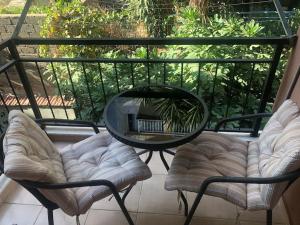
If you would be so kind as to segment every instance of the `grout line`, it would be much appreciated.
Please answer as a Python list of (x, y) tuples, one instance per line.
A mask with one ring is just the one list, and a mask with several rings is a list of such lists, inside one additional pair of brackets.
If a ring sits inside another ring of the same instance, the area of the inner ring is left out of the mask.
[[(143, 189), (144, 181), (141, 182), (141, 187), (138, 201), (137, 214), (138, 214), (140, 209), (140, 205), (141, 197)], [(148, 178), (151, 179), (151, 178), (152, 177)]]
[[(181, 217), (185, 218), (186, 217), (182, 214), (173, 214), (167, 213), (161, 214), (163, 213), (147, 212), (140, 212), (140, 214), (148, 214), (152, 215), (169, 216), (174, 216)], [(235, 219), (233, 218), (224, 218), (212, 217), (202, 216), (198, 216), (194, 215), (193, 218), (198, 218), (212, 220), (222, 220), (235, 221)], [(277, 225), (276, 223), (273, 225)]]
[(42, 211), (44, 207), (42, 205), (41, 208), (35, 220), (34, 221), (33, 225), (35, 225), (39, 217), (42, 213)]

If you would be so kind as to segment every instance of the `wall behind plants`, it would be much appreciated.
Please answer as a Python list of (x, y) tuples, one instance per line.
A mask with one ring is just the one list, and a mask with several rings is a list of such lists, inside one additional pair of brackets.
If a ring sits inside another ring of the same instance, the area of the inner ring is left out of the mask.
[[(39, 37), (40, 29), (41, 24), (42, 24), (45, 19), (45, 15), (43, 14), (29, 14), (26, 18), (21, 30), (20, 35), (21, 37), (28, 38), (34, 38)], [(14, 31), (15, 28), (19, 18), (20, 14), (0, 14), (0, 41), (7, 39), (9, 39)], [(27, 55), (36, 55), (38, 52), (38, 47), (34, 46), (20, 46), (18, 49), (20, 54)]]

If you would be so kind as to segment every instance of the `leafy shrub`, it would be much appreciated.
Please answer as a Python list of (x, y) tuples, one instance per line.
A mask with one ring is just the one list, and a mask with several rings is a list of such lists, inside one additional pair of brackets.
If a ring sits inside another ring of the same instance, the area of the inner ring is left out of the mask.
[[(211, 126), (222, 117), (240, 113), (252, 113), (256, 111), (261, 97), (264, 83), (270, 65), (261, 63), (253, 65), (252, 63), (213, 63), (193, 64), (169, 63), (165, 64), (159, 63), (83, 63), (55, 63), (54, 68), (64, 95), (68, 98), (78, 97), (74, 108), (78, 118), (86, 119), (101, 122), (102, 114), (107, 99), (119, 92), (138, 85), (153, 84), (161, 84), (165, 83), (178, 86), (182, 84), (184, 88), (199, 94), (204, 98), (212, 112)], [(157, 22), (157, 18), (152, 17), (151, 12), (143, 8), (139, 14), (128, 7), (118, 11), (94, 9), (83, 6), (79, 0), (75, 0), (70, 3), (57, 2), (49, 11), (46, 21), (43, 27), (42, 35), (49, 37), (120, 37), (128, 36), (129, 30), (135, 30), (131, 26), (136, 19), (138, 24), (149, 23), (153, 20)], [(46, 56), (97, 58), (107, 58), (111, 59), (122, 58), (156, 59), (198, 59), (232, 59), (236, 58), (249, 59), (271, 59), (275, 50), (270, 46), (254, 45), (250, 46), (232, 45), (174, 45), (172, 46), (154, 46), (149, 49), (149, 56), (145, 47), (111, 46), (98, 47), (94, 46), (59, 46), (53, 50), (45, 47), (41, 48), (41, 55)], [(201, 19), (202, 15), (195, 8), (187, 7), (179, 9), (175, 17), (170, 18), (165, 14), (164, 21), (172, 21), (172, 28), (169, 36), (174, 38), (179, 37), (230, 37), (234, 36), (257, 37), (266, 35), (264, 27), (252, 20), (247, 22), (240, 18), (232, 17), (224, 17), (217, 15), (209, 19), (209, 25)], [(284, 63), (283, 59), (274, 84), (278, 86)], [(48, 67), (46, 73), (50, 74), (50, 79), (54, 80), (52, 67)], [(272, 94), (274, 98), (276, 88), (272, 88)], [(139, 4), (150, 1), (142, 0)], [(229, 126), (239, 126), (233, 123)], [(149, 30), (150, 33), (158, 31)], [(244, 123), (245, 127), (250, 125)]]

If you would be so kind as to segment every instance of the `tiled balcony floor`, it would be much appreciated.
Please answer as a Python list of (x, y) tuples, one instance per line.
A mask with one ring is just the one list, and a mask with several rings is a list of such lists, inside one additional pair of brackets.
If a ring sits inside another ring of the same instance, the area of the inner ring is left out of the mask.
[[(126, 205), (137, 225), (179, 225), (183, 224), (184, 220), (183, 212), (178, 210), (177, 193), (164, 190), (164, 182), (166, 172), (161, 162), (158, 154), (155, 154), (149, 164), (153, 174), (152, 178), (143, 182), (139, 182), (130, 193), (126, 200)], [(221, 199), (207, 196), (205, 196), (198, 209), (192, 223), (194, 225), (265, 225), (265, 211), (251, 212), (246, 212), (227, 202)], [(4, 202), (0, 208), (0, 225), (47, 225), (47, 212), (31, 194), (19, 186), (17, 186), (16, 190), (12, 192)], [(91, 209), (84, 215), (80, 216), (81, 225), (127, 225), (126, 221), (114, 199), (109, 200), (108, 198), (95, 203)], [(273, 212), (274, 225), (288, 225), (287, 218), (282, 202), (281, 201)], [(55, 225), (76, 225), (75, 217), (69, 217), (60, 210), (56, 210), (54, 214)], [(186, 193), (188, 200), (191, 206), (195, 195), (191, 193)], [(172, 157), (169, 155), (167, 158), (170, 163)], [(238, 214), (240, 214), (239, 220), (236, 220)], [(142, 156), (143, 160), (146, 157)]]

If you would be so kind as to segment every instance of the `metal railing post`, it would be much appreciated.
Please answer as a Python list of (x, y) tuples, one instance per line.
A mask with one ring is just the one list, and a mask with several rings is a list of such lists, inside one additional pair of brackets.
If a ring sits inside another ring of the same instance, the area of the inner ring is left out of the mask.
[(16, 60), (15, 66), (19, 76), (21, 82), (22, 82), (24, 90), (32, 108), (34, 114), (37, 119), (43, 118), (42, 117), (39, 108), (33, 93), (29, 80), (24, 67), (21, 61), (20, 62), (20, 57), (15, 44), (13, 40), (11, 40), (8, 47), (12, 58)]
[[(277, 69), (284, 46), (281, 44), (280, 44), (276, 46), (276, 48), (270, 68), (269, 73), (265, 82), (263, 92), (260, 103), (259, 108), (257, 113), (261, 113), (265, 112), (266, 106), (271, 94), (272, 87), (273, 81), (274, 81)], [(251, 134), (251, 136), (256, 137), (258, 136), (258, 131), (259, 131), (262, 119), (263, 118), (260, 118), (256, 119), (253, 127), (253, 131)]]

